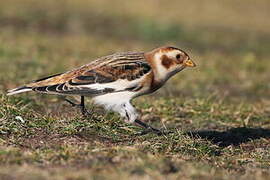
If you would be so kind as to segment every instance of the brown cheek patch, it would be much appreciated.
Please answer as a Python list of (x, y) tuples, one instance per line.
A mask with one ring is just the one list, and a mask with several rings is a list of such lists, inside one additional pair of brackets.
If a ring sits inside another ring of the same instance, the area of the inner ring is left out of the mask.
[(172, 66), (174, 62), (173, 61), (173, 60), (169, 58), (165, 55), (164, 54), (161, 58), (162, 64), (164, 66), (168, 69)]

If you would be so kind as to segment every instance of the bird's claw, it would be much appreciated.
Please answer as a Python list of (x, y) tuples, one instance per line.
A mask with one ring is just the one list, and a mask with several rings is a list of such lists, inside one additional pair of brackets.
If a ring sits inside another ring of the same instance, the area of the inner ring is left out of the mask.
[(71, 106), (76, 107), (80, 107), (81, 105), (82, 104), (77, 104), (67, 99), (64, 99), (65, 101), (71, 104)]
[(75, 107), (80, 108), (81, 112), (83, 116), (89, 116), (91, 115), (90, 111), (89, 113), (87, 109), (86, 109), (84, 104), (84, 100), (81, 100), (83, 101), (79, 104), (77, 104), (67, 99), (64, 100), (72, 105), (72, 107)]
[(145, 135), (149, 133), (153, 133), (159, 136), (164, 135), (170, 134), (174, 132), (173, 131), (161, 130), (162, 129), (150, 128), (152, 127), (145, 129), (144, 130), (140, 132), (135, 134), (136, 135), (141, 136)]
[(153, 133), (159, 136), (164, 134), (164, 131), (158, 130), (160, 129), (150, 128), (146, 128), (148, 129), (144, 129), (144, 130), (140, 132), (135, 134), (136, 135), (141, 136), (145, 135), (149, 133)]

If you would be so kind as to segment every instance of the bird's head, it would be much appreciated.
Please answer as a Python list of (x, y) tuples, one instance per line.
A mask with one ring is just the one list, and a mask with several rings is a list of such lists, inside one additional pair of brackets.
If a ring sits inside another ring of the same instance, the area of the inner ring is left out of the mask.
[(152, 63), (156, 72), (154, 73), (161, 79), (167, 80), (169, 78), (178, 72), (186, 68), (187, 67), (195, 67), (196, 65), (190, 58), (188, 54), (182, 50), (174, 47), (161, 47), (150, 52), (149, 54), (152, 58)]

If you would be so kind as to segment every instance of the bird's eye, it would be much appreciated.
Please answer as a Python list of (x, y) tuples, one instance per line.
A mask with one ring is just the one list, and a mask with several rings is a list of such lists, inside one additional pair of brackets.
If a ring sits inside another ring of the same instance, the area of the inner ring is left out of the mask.
[(180, 54), (177, 54), (176, 57), (176, 59), (179, 59), (180, 58)]

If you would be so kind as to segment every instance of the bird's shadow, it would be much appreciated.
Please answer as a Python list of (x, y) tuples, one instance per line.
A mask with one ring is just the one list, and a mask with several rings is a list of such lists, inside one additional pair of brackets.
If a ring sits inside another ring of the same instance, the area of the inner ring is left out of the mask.
[(270, 138), (270, 129), (256, 128), (238, 127), (240, 128), (232, 128), (225, 131), (206, 130), (190, 131), (186, 132), (185, 134), (192, 137), (198, 137), (204, 139), (210, 140), (212, 143), (216, 144), (221, 147), (226, 147), (232, 145), (239, 145), (242, 143), (248, 142), (255, 139), (264, 138)]

